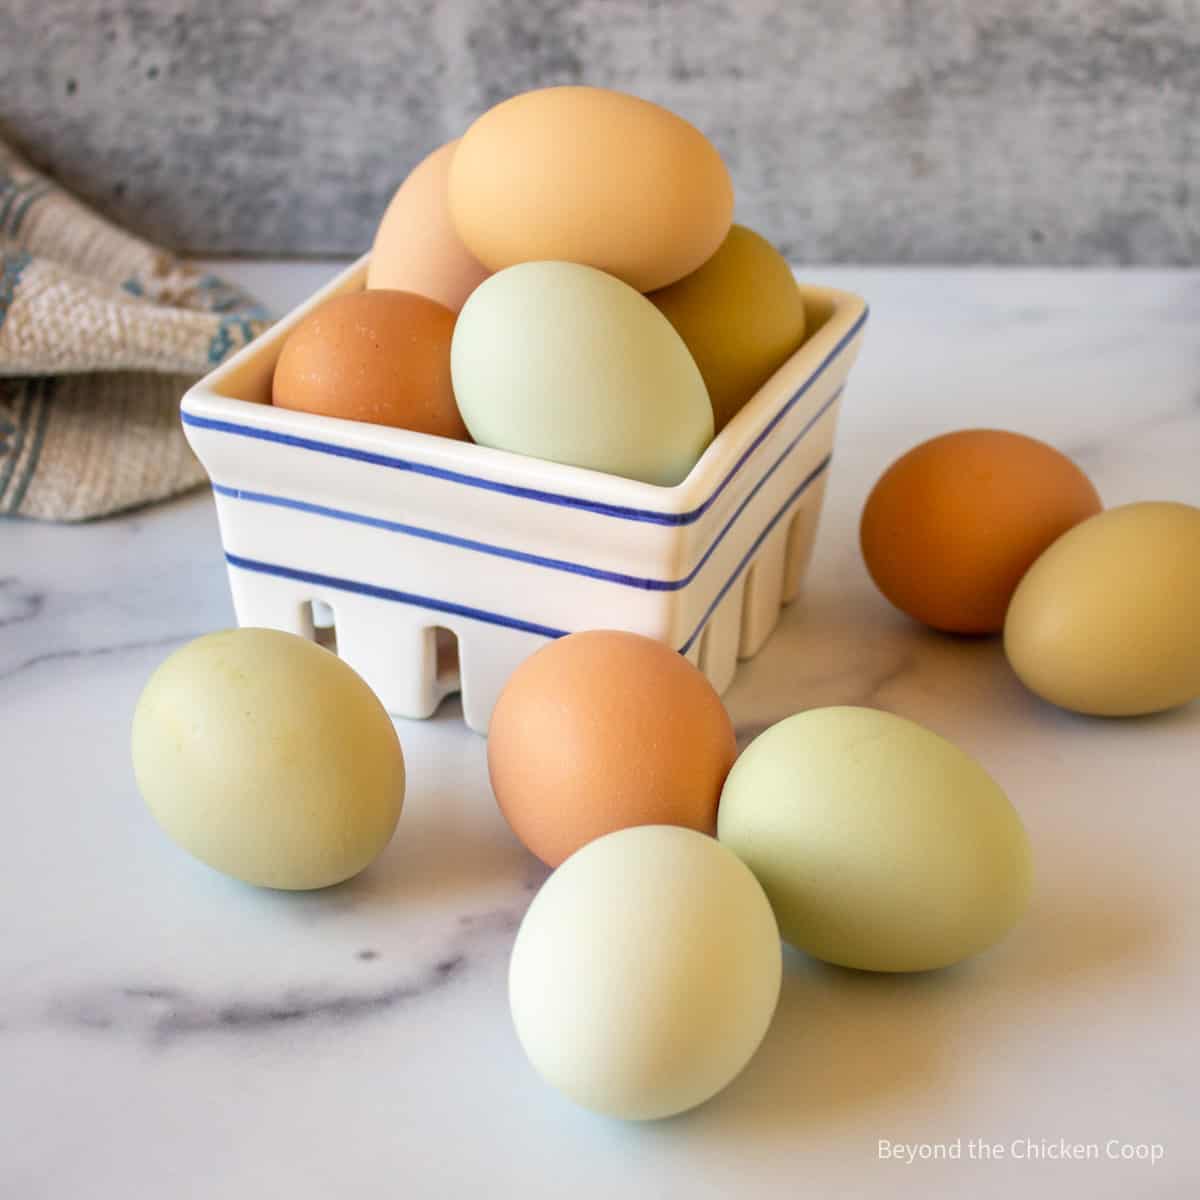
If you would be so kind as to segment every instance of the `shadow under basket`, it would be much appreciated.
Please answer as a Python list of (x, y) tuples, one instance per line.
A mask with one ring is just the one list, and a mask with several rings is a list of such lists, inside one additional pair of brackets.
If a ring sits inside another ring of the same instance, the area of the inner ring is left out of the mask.
[(661, 639), (699, 666), (719, 692), (730, 684), (739, 661), (757, 653), (799, 587), (811, 553), (828, 473), (840, 398), (868, 315), (860, 297), (802, 284), (810, 330), (805, 342), (717, 437), (682, 484), (667, 488), (434, 436), (275, 408), (270, 403), (272, 373), (283, 343), (296, 324), (321, 301), (365, 286), (366, 257), (185, 393), (181, 407), (185, 434), (212, 481), (237, 619), (242, 626), (266, 626), (317, 639), (346, 659), (397, 717), (427, 718), (446, 695), (460, 690), (466, 724), (484, 734), (497, 696), (515, 667), (548, 640), (587, 628), (627, 629)]

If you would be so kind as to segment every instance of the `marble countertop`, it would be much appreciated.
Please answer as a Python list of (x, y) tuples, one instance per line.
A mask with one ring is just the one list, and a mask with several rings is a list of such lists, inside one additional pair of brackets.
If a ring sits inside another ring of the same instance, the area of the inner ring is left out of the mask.
[[(959, 969), (913, 977), (872, 977), (789, 958), (778, 1016), (756, 1060), (726, 1093), (692, 1114), (652, 1126), (624, 1126), (578, 1111), (541, 1084), (523, 1058), (510, 1025), (504, 976), (513, 932), (543, 872), (506, 831), (486, 785), (485, 742), (462, 727), (456, 700), (428, 722), (400, 722), (410, 773), (406, 808), (392, 846), (362, 878), (307, 896), (256, 891), (216, 876), (165, 841), (136, 795), (127, 752), (130, 712), (149, 671), (180, 642), (233, 621), (212, 505), (206, 494), (83, 528), (0, 523), (0, 1195), (17, 1198), (433, 1196), (1003, 1196), (1172, 1197), (1195, 1194), (1200, 1168), (1195, 1121), (1200, 1092), (1200, 870), (1200, 704), (1158, 717), (1120, 722), (1082, 719), (1046, 707), (1017, 685), (995, 641), (950, 640), (918, 629), (890, 609), (871, 586), (856, 549), (857, 518), (870, 483), (897, 453), (936, 431), (987, 423), (1053, 441), (1090, 472), (1108, 505), (1149, 497), (1200, 503), (1200, 273), (835, 270), (803, 274), (866, 294), (874, 311), (860, 362), (849, 382), (819, 543), (806, 588), (758, 659), (744, 665), (725, 699), (743, 736), (801, 708), (834, 703), (876, 704), (930, 725), (978, 757), (1008, 791), (1031, 832), (1038, 878), (1030, 915), (1002, 946)], [(333, 265), (222, 265), (279, 310), (308, 293)], [(881, 1141), (953, 1156), (909, 1163), (879, 1154)], [(1109, 1157), (1137, 1145), (1162, 1147), (1155, 1162)], [(981, 1160), (980, 1141), (1003, 1152)]]

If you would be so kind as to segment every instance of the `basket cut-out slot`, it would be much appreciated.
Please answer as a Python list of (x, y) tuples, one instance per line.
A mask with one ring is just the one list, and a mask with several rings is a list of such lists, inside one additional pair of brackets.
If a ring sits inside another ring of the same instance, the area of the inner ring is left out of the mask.
[(451, 630), (445, 627), (437, 626), (430, 631), (434, 638), (434, 678), (437, 685), (444, 695), (457, 691), (460, 685), (459, 649), (457, 635)]
[(783, 584), (782, 602), (786, 604), (796, 600), (813, 550), (825, 484), (823, 476), (812, 489), (813, 495), (809, 496), (791, 519), (788, 532)]
[(302, 606), (302, 620), (308, 636), (318, 644), (334, 653), (338, 653), (338, 645), (336, 619), (333, 607), (326, 602), (318, 599), (311, 599)]
[(750, 568), (745, 583), (739, 638), (738, 657), (746, 659), (756, 655), (772, 632), (779, 618), (783, 596), (787, 542), (787, 527), (781, 523), (769, 536)]
[(744, 589), (744, 581), (739, 580), (722, 598), (706, 625), (698, 665), (718, 693), (723, 692), (731, 682), (736, 670)]

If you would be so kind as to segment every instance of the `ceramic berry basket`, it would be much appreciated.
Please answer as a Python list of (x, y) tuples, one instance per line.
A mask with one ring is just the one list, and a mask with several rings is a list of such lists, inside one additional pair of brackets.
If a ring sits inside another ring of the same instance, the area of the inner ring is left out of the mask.
[(310, 637), (335, 635), (337, 652), (366, 679), (393, 715), (429, 717), (445, 695), (460, 690), (466, 723), (483, 733), (500, 689), (518, 663), (553, 637), (588, 628), (623, 628), (662, 639), (697, 664), (720, 692), (732, 681), (738, 661), (755, 655), (799, 587), (811, 550), (828, 473), (839, 402), (868, 315), (864, 301), (846, 292), (803, 286), (813, 333), (712, 443), (682, 484), (666, 488), (433, 436), (275, 408), (270, 403), (271, 376), (283, 342), (297, 322), (323, 300), (364, 286), (366, 257), (187, 392), (181, 407), (186, 436), (211, 477), (237, 618), (242, 625), (273, 627)]

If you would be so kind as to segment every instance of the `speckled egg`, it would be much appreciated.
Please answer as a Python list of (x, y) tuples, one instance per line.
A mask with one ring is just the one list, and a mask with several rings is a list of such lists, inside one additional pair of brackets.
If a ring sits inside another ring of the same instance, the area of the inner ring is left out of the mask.
[(449, 355), (456, 317), (448, 308), (426, 297), (407, 292), (377, 289), (335, 296), (310, 311), (289, 334), (283, 346), (273, 375), (272, 400), (275, 406), (457, 439), (466, 438), (466, 430), (453, 394)]

